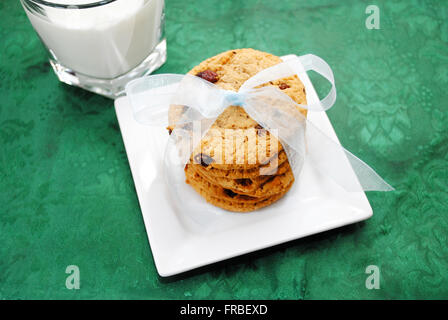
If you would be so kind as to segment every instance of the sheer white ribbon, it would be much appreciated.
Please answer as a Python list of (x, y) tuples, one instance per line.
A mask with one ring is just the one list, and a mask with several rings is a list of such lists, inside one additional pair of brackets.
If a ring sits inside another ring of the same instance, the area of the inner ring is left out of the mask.
[[(263, 70), (245, 82), (237, 92), (222, 89), (198, 77), (189, 75), (169, 74), (154, 75), (134, 80), (126, 86), (126, 93), (130, 100), (135, 119), (144, 125), (159, 126), (167, 126), (169, 105), (189, 106), (177, 124), (195, 123), (199, 122), (201, 133), (199, 139), (192, 141), (192, 135), (178, 127), (173, 131), (166, 149), (165, 166), (178, 165), (184, 166), (190, 159), (191, 151), (208, 131), (217, 118), (227, 106), (236, 105), (243, 107), (250, 117), (279, 139), (285, 151), (296, 178), (300, 173), (305, 157), (315, 167), (348, 191), (359, 191), (360, 185), (364, 191), (390, 191), (394, 189), (388, 184), (368, 165), (328, 137), (318, 128), (309, 121), (298, 111), (297, 107), (307, 109), (311, 112), (322, 112), (332, 107), (336, 99), (336, 89), (332, 70), (325, 61), (314, 55), (309, 54), (299, 57), (290, 55), (281, 63)], [(317, 103), (306, 105), (299, 105), (280, 90), (271, 86), (255, 88), (267, 82), (292, 76), (312, 69), (328, 80), (332, 86), (327, 96)], [(348, 179), (342, 174), (337, 162), (332, 161), (335, 156), (344, 152), (359, 180)], [(174, 174), (171, 170), (167, 175)]]

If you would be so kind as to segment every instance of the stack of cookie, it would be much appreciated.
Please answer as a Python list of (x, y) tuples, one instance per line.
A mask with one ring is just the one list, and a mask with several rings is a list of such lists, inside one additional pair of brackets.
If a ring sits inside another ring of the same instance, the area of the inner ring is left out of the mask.
[[(249, 212), (266, 206), (276, 201), (286, 194), (294, 182), (294, 177), (285, 152), (281, 144), (277, 139), (247, 115), (243, 108), (236, 106), (229, 106), (217, 119), (199, 145), (192, 154), (190, 161), (185, 168), (186, 182), (210, 203), (227, 210), (239, 212)], [(262, 70), (281, 62), (280, 58), (270, 54), (251, 49), (238, 49), (225, 52), (206, 60), (191, 70), (189, 74), (198, 76), (226, 90), (237, 91), (244, 82)], [(267, 83), (261, 86), (275, 86), (291, 97), (296, 102), (300, 104), (306, 104), (306, 98), (304, 86), (296, 75)], [(176, 122), (187, 108), (180, 106), (171, 106), (169, 116), (169, 128), (170, 133), (176, 126)], [(263, 147), (270, 146), (266, 152), (259, 152), (262, 143)], [(300, 109), (301, 113), (306, 117), (306, 110)], [(225, 139), (229, 140), (233, 143), (226, 143)], [(254, 140), (246, 138), (255, 136)]]

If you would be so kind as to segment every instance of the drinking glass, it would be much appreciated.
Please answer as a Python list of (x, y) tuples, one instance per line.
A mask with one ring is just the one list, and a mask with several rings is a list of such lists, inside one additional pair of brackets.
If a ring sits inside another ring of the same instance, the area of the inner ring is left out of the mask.
[(88, 90), (111, 98), (115, 98), (123, 94), (125, 85), (131, 80), (151, 73), (162, 65), (166, 60), (166, 41), (164, 37), (164, 0), (105, 0), (101, 1), (83, 0), (20, 0), (30, 21), (48, 52), (50, 62), (59, 80), (70, 85), (78, 86)]

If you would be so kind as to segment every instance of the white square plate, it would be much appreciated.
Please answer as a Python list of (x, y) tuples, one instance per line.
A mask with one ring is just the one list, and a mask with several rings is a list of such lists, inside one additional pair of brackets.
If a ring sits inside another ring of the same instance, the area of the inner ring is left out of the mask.
[[(300, 177), (284, 198), (266, 208), (250, 213), (232, 213), (210, 206), (210, 214), (215, 215), (214, 223), (202, 229), (172, 203), (163, 175), (162, 165), (164, 150), (168, 137), (167, 129), (160, 127), (148, 127), (135, 122), (127, 97), (121, 97), (115, 101), (115, 107), (147, 232), (156, 267), (162, 277), (170, 276), (206, 265), (310, 235), (364, 220), (372, 216), (372, 210), (365, 194), (361, 189), (357, 192), (347, 192), (330, 179), (322, 175), (305, 161)], [(339, 141), (325, 112), (309, 112), (308, 119), (334, 140)], [(301, 79), (306, 88), (308, 103), (318, 99), (312, 84), (306, 75)], [(337, 159), (342, 165), (341, 169), (346, 173), (347, 179), (356, 179), (353, 170), (342, 152), (341, 159)], [(190, 187), (191, 197), (203, 201)]]

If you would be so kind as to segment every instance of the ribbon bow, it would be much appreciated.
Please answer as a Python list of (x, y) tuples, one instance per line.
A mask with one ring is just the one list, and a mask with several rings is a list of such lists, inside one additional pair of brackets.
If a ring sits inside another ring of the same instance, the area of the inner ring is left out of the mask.
[[(348, 191), (359, 191), (360, 185), (364, 191), (389, 191), (394, 190), (373, 169), (326, 135), (300, 113), (299, 108), (306, 109), (311, 112), (322, 112), (332, 107), (336, 99), (336, 89), (332, 70), (325, 61), (314, 55), (309, 54), (302, 56), (289, 55), (283, 58), (283, 62), (263, 70), (246, 81), (237, 92), (222, 89), (198, 77), (189, 75), (165, 74), (149, 76), (132, 81), (126, 87), (126, 93), (130, 100), (135, 119), (145, 125), (166, 126), (170, 104), (188, 106), (187, 110), (176, 124), (190, 123), (197, 121), (201, 121), (201, 138), (206, 134), (219, 115), (229, 106), (242, 106), (248, 115), (277, 138), (281, 142), (295, 176), (299, 175), (305, 158), (322, 173), (330, 177), (337, 183)], [(307, 88), (313, 88), (305, 72), (312, 69), (328, 80), (332, 86), (327, 96), (320, 101), (314, 90), (307, 90), (308, 105), (300, 105), (280, 90), (271, 86), (258, 87), (270, 81), (297, 75)], [(191, 154), (191, 135), (182, 134), (181, 129), (175, 129), (166, 148), (165, 162), (171, 162), (175, 154), (179, 155), (179, 145), (188, 144), (180, 156), (182, 167), (189, 161)], [(358, 179), (347, 179), (340, 169), (340, 164), (333, 159), (341, 159), (341, 153), (345, 154), (346, 158), (350, 163)], [(200, 139), (193, 141), (193, 147), (199, 143)]]

